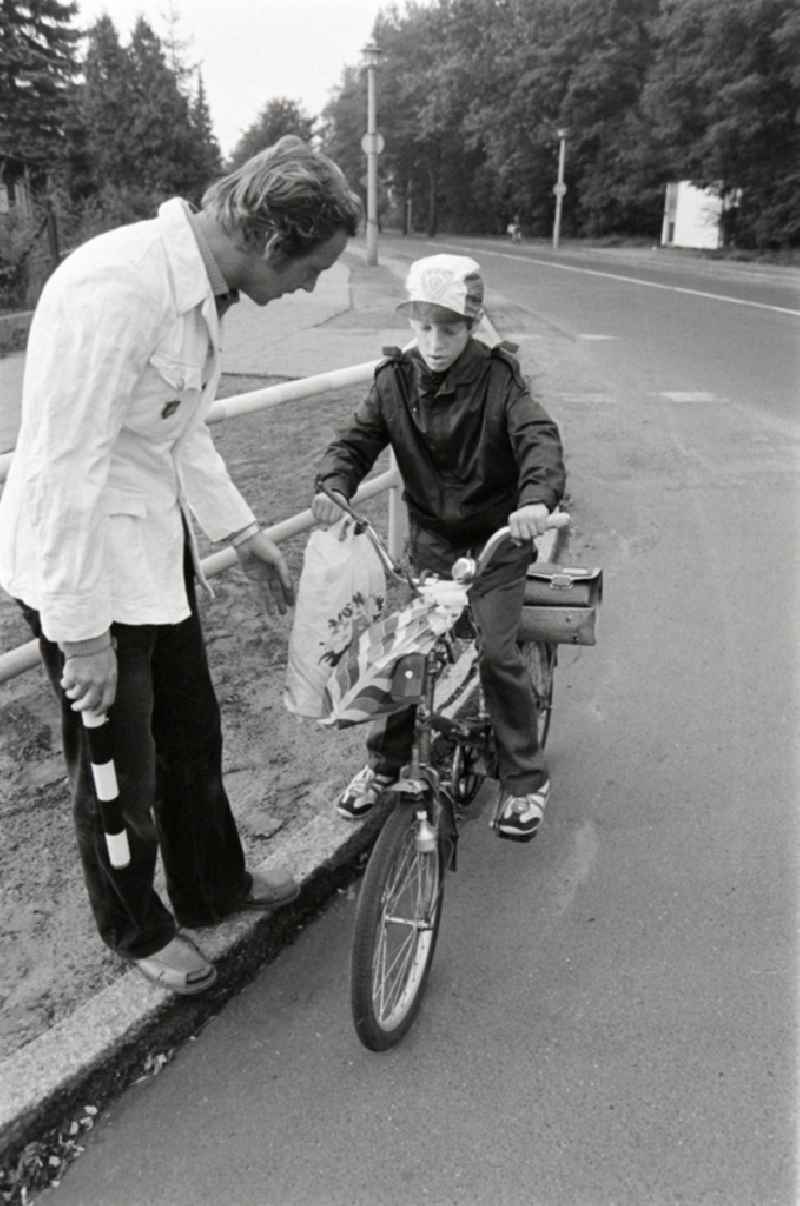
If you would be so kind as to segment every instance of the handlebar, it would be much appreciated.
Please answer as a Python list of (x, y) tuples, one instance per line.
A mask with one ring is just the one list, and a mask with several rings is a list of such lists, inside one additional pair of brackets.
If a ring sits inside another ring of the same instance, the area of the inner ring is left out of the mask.
[[(463, 558), (458, 560), (465, 564), (460, 566), (458, 561), (453, 568), (453, 577), (461, 581), (473, 581), (481, 576), (493, 559), (498, 550), (509, 542), (515, 542), (507, 525), (495, 531), (486, 543), (477, 560), (470, 558)], [(569, 527), (571, 523), (571, 516), (566, 512), (553, 512), (548, 517), (545, 524), (546, 529), (564, 529)], [(457, 566), (461, 572), (456, 573)]]
[[(352, 509), (348, 503), (328, 489), (323, 483), (319, 483), (318, 489), (352, 519), (358, 532), (366, 532), (386, 569), (396, 577), (405, 581), (418, 598), (422, 593), (417, 583), (406, 569), (392, 559), (381, 538), (369, 521)], [(515, 542), (507, 525), (494, 532), (485, 545), (477, 559), (469, 557), (458, 558), (452, 568), (452, 577), (454, 581), (465, 586), (473, 584), (485, 571), (500, 548), (510, 541)], [(548, 529), (564, 529), (571, 525), (571, 516), (566, 512), (556, 511), (549, 515), (544, 526)]]
[(418, 597), (420, 593), (418, 587), (406, 569), (399, 563), (393, 560), (378, 533), (367, 519), (353, 510), (347, 501), (330, 490), (323, 483), (319, 483), (317, 488), (345, 514), (354, 522), (356, 534), (366, 533), (386, 570), (395, 577), (405, 582), (411, 589), (414, 595)]

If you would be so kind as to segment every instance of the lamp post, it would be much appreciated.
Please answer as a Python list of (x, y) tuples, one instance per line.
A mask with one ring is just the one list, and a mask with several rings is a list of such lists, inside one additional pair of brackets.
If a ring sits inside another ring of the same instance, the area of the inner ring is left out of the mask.
[(382, 136), (377, 132), (376, 111), (375, 71), (382, 53), (375, 43), (371, 42), (364, 47), (362, 53), (367, 75), (367, 130), (362, 140), (361, 145), (367, 157), (367, 217), (366, 230), (367, 264), (373, 266), (378, 264), (378, 157), (384, 145)]
[(552, 239), (553, 250), (559, 248), (561, 222), (563, 202), (563, 198), (566, 192), (566, 185), (564, 180), (565, 149), (567, 132), (566, 128), (558, 128), (557, 135), (559, 143), (557, 182), (553, 189), (556, 200)]

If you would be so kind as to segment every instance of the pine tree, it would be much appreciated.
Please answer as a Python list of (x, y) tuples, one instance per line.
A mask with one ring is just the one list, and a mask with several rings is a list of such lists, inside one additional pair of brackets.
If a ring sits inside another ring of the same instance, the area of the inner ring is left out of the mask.
[(141, 181), (146, 187), (166, 195), (175, 191), (180, 192), (195, 182), (189, 102), (180, 90), (178, 81), (167, 63), (163, 45), (149, 24), (141, 16), (134, 28), (128, 52), (133, 80), (134, 103), (129, 124), (132, 155)]
[(170, 63), (163, 43), (143, 17), (136, 23), (129, 46), (123, 47), (111, 18), (103, 16), (90, 31), (85, 66), (85, 83), (80, 91), (79, 106), (82, 123), (74, 123), (71, 189), (73, 199), (85, 198), (90, 190), (86, 188), (87, 164), (100, 214), (96, 222), (103, 227), (153, 215), (161, 201), (176, 193), (196, 202), (219, 169), (219, 149), (213, 136), (202, 78), (193, 97), (185, 85), (183, 68), (173, 59)]
[(219, 145), (214, 134), (201, 71), (198, 67), (196, 92), (191, 107), (190, 122), (193, 133), (196, 162), (196, 190), (201, 194), (205, 187), (221, 172), (221, 155)]
[(64, 0), (3, 0), (0, 4), (0, 148), (8, 154), (13, 153), (48, 167), (59, 159), (64, 149), (63, 126), (70, 84), (77, 74), (76, 45), (81, 31), (70, 24), (78, 11), (78, 4)]
[(240, 165), (257, 152), (274, 144), (281, 137), (288, 134), (295, 134), (307, 142), (311, 137), (314, 122), (301, 108), (297, 102), (283, 97), (277, 97), (272, 99), (265, 105), (256, 121), (243, 132), (231, 156), (230, 167), (234, 168)]
[(80, 99), (87, 152), (96, 191), (108, 184), (123, 187), (133, 185), (138, 180), (138, 171), (132, 152), (130, 137), (130, 124), (134, 106), (134, 84), (129, 57), (120, 42), (116, 28), (108, 15), (103, 15), (90, 30), (84, 68), (85, 82)]

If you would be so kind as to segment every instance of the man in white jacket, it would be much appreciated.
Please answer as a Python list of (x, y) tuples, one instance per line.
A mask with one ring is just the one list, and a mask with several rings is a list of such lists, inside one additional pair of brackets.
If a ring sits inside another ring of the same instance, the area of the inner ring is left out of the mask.
[[(358, 224), (359, 204), (336, 165), (294, 137), (288, 136), (209, 188), (197, 213), (178, 197), (162, 204), (157, 217), (103, 234), (74, 251), (51, 277), (37, 307), (29, 334), (19, 437), (0, 507), (0, 585), (19, 601), (41, 648), (46, 669), (61, 702), (63, 741), (83, 870), (99, 933), (110, 948), (135, 963), (146, 976), (183, 994), (201, 991), (213, 983), (216, 970), (177, 926), (206, 926), (244, 908), (268, 908), (289, 901), (298, 891), (291, 874), (248, 874), (236, 825), (222, 784), (220, 713), (209, 674), (194, 593), (195, 565), (189, 511), (213, 541), (230, 540), (245, 570), (259, 583), (270, 606), (284, 613), (294, 600), (288, 569), (279, 549), (265, 536), (215, 450), (205, 420), (220, 377), (220, 318), (242, 291), (260, 306), (297, 289), (311, 292), (320, 273), (335, 263)], [(121, 870), (111, 866), (105, 849), (81, 714), (108, 711), (120, 799), (129, 839), (130, 864)], [(154, 890), (153, 875), (160, 845), (172, 913)]]

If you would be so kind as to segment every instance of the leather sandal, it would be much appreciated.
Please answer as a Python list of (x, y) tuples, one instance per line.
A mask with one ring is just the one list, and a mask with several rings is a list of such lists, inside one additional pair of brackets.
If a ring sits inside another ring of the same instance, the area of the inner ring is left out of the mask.
[(289, 872), (280, 867), (266, 872), (262, 871), (249, 873), (251, 883), (247, 890), (225, 907), (224, 913), (215, 917), (192, 916), (182, 913), (175, 913), (179, 924), (183, 928), (194, 930), (209, 928), (217, 925), (241, 912), (252, 910), (267, 911), (289, 903), (299, 895), (300, 886)]
[(216, 969), (186, 937), (178, 934), (165, 947), (150, 956), (131, 960), (133, 965), (150, 981), (181, 995), (192, 995), (204, 991), (216, 981)]
[(300, 886), (289, 871), (280, 868), (271, 871), (249, 872), (252, 882), (248, 892), (237, 904), (234, 911), (243, 910), (263, 910), (288, 903), (298, 897)]

